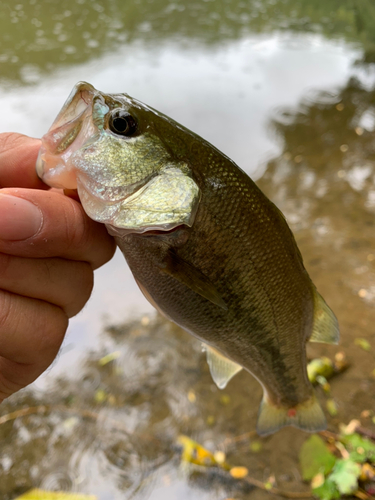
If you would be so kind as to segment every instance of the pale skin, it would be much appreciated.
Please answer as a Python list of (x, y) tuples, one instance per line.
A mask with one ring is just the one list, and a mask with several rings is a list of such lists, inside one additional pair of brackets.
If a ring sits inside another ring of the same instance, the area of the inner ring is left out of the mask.
[(93, 221), (86, 216), (79, 202), (55, 190), (50, 190), (36, 177), (35, 164), (40, 145), (40, 140), (13, 133), (2, 133), (0, 137), (0, 403), (10, 395), (34, 381), (54, 360), (62, 343), (70, 318), (78, 313), (89, 299), (93, 284), (93, 271), (112, 258), (115, 248), (114, 241), (108, 234), (104, 226)]

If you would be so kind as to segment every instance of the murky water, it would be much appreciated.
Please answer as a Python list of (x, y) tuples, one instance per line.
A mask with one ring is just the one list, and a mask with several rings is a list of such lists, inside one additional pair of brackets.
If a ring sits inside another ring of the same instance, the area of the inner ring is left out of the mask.
[[(345, 8), (339, 0), (307, 2), (269, 0), (265, 2), (218, 1), (70, 1), (1, 2), (0, 7), (0, 131), (15, 130), (39, 137), (47, 130), (74, 83), (85, 79), (106, 92), (124, 91), (152, 105), (202, 135), (237, 162), (284, 212), (295, 234), (310, 275), (338, 317), (342, 333), (341, 349), (348, 355), (351, 369), (332, 380), (332, 395), (338, 407), (338, 416), (328, 418), (330, 429), (359, 416), (363, 410), (375, 409), (375, 327), (375, 149), (373, 139), (375, 127), (375, 74), (372, 64), (375, 52), (372, 4), (359, 2), (356, 9)], [(31, 387), (2, 404), (0, 414), (0, 498), (10, 500), (33, 486), (95, 494), (100, 500), (121, 498), (182, 499), (265, 498), (268, 494), (214, 471), (180, 469), (176, 438), (183, 432), (213, 450), (224, 449), (231, 464), (247, 466), (252, 477), (262, 480), (274, 475), (278, 486), (288, 491), (305, 491), (298, 468), (298, 452), (306, 434), (289, 428), (263, 440), (255, 437), (238, 441), (235, 437), (253, 431), (262, 389), (246, 372), (236, 376), (223, 393), (213, 384), (198, 341), (156, 316), (140, 294), (121, 255), (116, 255), (112, 262), (97, 272), (94, 294), (86, 309), (73, 320), (61, 353), (54, 366)], [(308, 350), (309, 356), (334, 355), (338, 347), (315, 345)], [(43, 407), (15, 420), (1, 420), (1, 416), (28, 407)], [(359, 338), (369, 341), (372, 349), (366, 352), (354, 342)], [(116, 353), (108, 363), (99, 360), (109, 353)], [(363, 425), (374, 428), (370, 419), (363, 419)], [(319, 393), (323, 406), (327, 397)]]

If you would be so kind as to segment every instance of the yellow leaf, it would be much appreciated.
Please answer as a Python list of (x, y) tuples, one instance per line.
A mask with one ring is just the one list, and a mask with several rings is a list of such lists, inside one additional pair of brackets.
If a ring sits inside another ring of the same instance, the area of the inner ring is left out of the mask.
[(99, 360), (98, 362), (100, 366), (104, 366), (114, 360), (118, 359), (121, 355), (121, 351), (115, 351), (113, 352), (108, 354), (100, 359)]
[(219, 464), (223, 464), (225, 461), (226, 456), (224, 452), (222, 451), (216, 451), (214, 454), (214, 458), (217, 463)]
[(192, 390), (189, 390), (188, 394), (188, 398), (189, 402), (194, 403), (196, 402), (196, 395), (194, 391), (194, 390), (190, 389)]
[(241, 479), (247, 476), (248, 474), (248, 470), (247, 468), (242, 466), (237, 466), (239, 467), (234, 467), (229, 470), (230, 474), (233, 478), (240, 479)]
[(209, 466), (216, 465), (216, 461), (213, 453), (207, 450), (203, 446), (186, 436), (182, 435), (178, 437), (178, 443), (183, 446), (182, 461), (189, 462), (198, 465), (205, 466)]
[(371, 346), (369, 342), (365, 339), (361, 338), (356, 338), (358, 339), (355, 339), (354, 343), (360, 347), (364, 350), (366, 351), (370, 351), (371, 350)]
[(97, 500), (97, 497), (94, 495), (88, 495), (76, 493), (58, 492), (52, 492), (44, 490), (37, 489), (33, 489), (16, 498), (15, 500)]

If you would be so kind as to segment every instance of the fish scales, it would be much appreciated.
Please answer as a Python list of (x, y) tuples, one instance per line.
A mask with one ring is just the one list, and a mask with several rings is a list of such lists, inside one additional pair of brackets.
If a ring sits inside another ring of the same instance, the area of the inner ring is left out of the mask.
[(110, 95), (102, 93), (86, 83), (78, 83), (49, 131), (44, 137), (37, 165), (38, 174), (48, 184), (59, 187), (77, 187), (84, 208), (90, 217), (104, 223), (122, 251), (138, 284), (148, 300), (167, 317), (204, 342), (211, 373), (219, 387), (223, 387), (242, 367), (254, 375), (263, 386), (264, 394), (259, 412), (257, 428), (260, 434), (267, 434), (289, 424), (308, 431), (324, 429), (325, 419), (307, 376), (305, 344), (309, 340), (335, 343), (338, 339), (338, 321), (317, 291), (306, 271), (296, 243), (283, 215), (235, 163), (203, 139), (155, 110), (124, 94)]
[[(152, 263), (155, 242), (151, 240), (130, 242), (139, 236), (131, 234), (118, 242), (136, 278), (147, 288), (162, 311), (168, 311), (173, 300), (174, 321), (205, 341), (210, 342), (221, 351), (225, 346), (232, 359), (243, 365), (245, 356), (250, 360), (247, 365), (259, 380), (266, 376), (274, 390), (273, 399), (286, 404), (294, 404), (311, 393), (311, 384), (299, 376), (301, 366), (305, 367), (306, 361), (300, 350), (301, 341), (306, 341), (312, 321), (312, 292), (305, 284), (311, 285), (306, 272), (301, 273), (302, 263), (296, 250), (297, 265), (285, 268), (283, 254), (289, 250), (283, 247), (283, 231), (290, 233), (284, 219), (275, 206), (267, 202), (267, 210), (262, 209), (263, 195), (249, 178), (236, 168), (232, 175), (227, 174), (232, 162), (227, 161), (218, 163), (214, 173), (226, 189), (225, 199), (217, 203), (217, 197), (209, 195), (201, 200), (194, 226), (189, 231), (189, 238), (185, 245), (177, 250), (178, 255), (199, 268), (215, 286), (228, 306), (229, 311), (218, 310), (217, 306), (209, 302), (169, 277), (165, 283), (160, 281), (159, 274), (139, 262)], [(238, 233), (238, 227), (233, 223), (242, 209), (242, 225), (240, 229), (244, 236), (233, 252), (232, 240)], [(199, 169), (202, 176), (207, 173), (206, 181), (210, 187), (211, 168), (204, 168), (206, 158), (201, 153)], [(270, 239), (275, 243), (259, 256), (259, 241)], [(254, 363), (254, 356), (267, 359), (267, 363)], [(282, 289), (289, 289), (287, 300), (283, 299)], [(295, 342), (282, 342), (285, 334)], [(241, 196), (245, 199), (243, 208), (237, 198)], [(215, 255), (206, 250), (211, 247), (215, 248)], [(300, 297), (297, 308), (295, 299), (296, 295)], [(281, 259), (274, 259), (275, 254), (280, 253)], [(244, 338), (248, 339), (249, 343), (244, 344)], [(252, 208), (247, 210), (249, 201)], [(233, 338), (234, 331), (239, 334)], [(239, 184), (243, 188), (238, 192)], [(213, 217), (217, 223), (212, 224)]]

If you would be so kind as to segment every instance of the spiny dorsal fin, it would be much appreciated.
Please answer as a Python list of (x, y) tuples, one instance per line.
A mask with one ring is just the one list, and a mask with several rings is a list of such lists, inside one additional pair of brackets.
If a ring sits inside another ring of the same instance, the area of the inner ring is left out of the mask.
[(297, 405), (293, 408), (289, 408), (275, 405), (264, 395), (263, 400), (260, 405), (257, 424), (257, 430), (258, 434), (263, 436), (273, 433), (286, 426), (293, 426), (308, 432), (316, 432), (326, 429), (326, 419), (319, 403), (314, 393), (309, 400)]
[(207, 358), (207, 362), (209, 366), (211, 375), (213, 379), (216, 384), (220, 389), (224, 389), (231, 378), (239, 372), (242, 368), (240, 365), (234, 362), (227, 358), (214, 348), (205, 344), (202, 344), (203, 349), (206, 350)]
[(332, 311), (319, 293), (315, 289), (314, 294), (314, 314), (312, 334), (309, 340), (312, 342), (318, 342), (332, 344), (338, 344), (340, 333), (337, 319)]

